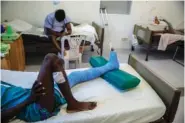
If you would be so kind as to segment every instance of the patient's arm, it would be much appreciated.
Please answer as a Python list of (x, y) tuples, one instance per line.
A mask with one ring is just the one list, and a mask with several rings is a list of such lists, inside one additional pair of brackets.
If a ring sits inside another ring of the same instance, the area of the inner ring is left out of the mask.
[(25, 107), (34, 102), (38, 100), (39, 98), (40, 97), (44, 95), (45, 93), (45, 87), (44, 89), (41, 82), (41, 84), (36, 81), (33, 85), (32, 89), (31, 94), (27, 99), (14, 107), (10, 108), (6, 110), (1, 111), (2, 121), (3, 122), (7, 122), (15, 116), (19, 114)]
[(24, 109), (28, 104), (29, 106), (30, 102), (28, 99), (18, 105), (16, 105), (16, 106), (11, 108), (7, 110), (1, 111), (2, 121), (3, 123), (6, 122), (7, 122), (15, 116), (20, 113), (22, 109)]
[[(52, 41), (56, 48), (57, 48), (58, 52), (61, 52), (61, 49), (57, 40), (55, 39), (58, 37), (62, 37), (66, 35), (70, 34), (71, 30), (70, 32), (70, 27), (68, 27), (69, 32), (68, 33), (64, 32), (60, 33), (62, 32), (56, 32), (48, 28), (46, 28), (47, 35), (48, 34), (50, 34), (52, 38)], [(70, 24), (69, 23), (69, 25), (70, 25)]]
[(59, 53), (60, 51), (61, 53), (61, 49), (57, 40), (55, 39), (58, 38), (54, 35), (50, 36), (52, 37), (52, 41), (57, 49)]
[(54, 36), (58, 37), (62, 37), (62, 36), (66, 35), (66, 32), (61, 32), (63, 33), (54, 31), (53, 30), (49, 28), (45, 28), (47, 33)]

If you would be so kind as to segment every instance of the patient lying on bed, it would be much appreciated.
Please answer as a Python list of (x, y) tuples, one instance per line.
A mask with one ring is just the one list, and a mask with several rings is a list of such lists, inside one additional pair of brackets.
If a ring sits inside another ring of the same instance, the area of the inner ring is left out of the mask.
[(8, 83), (1, 81), (1, 109), (2, 121), (4, 122), (15, 117), (29, 122), (33, 122), (43, 120), (55, 115), (60, 111), (60, 106), (66, 103), (68, 104), (67, 109), (66, 109), (68, 113), (72, 112), (76, 112), (88, 110), (91, 110), (95, 108), (97, 104), (96, 102), (80, 102), (76, 99), (73, 96), (70, 88), (79, 83), (94, 79), (98, 77), (111, 70), (118, 69), (119, 65), (116, 52), (112, 48), (110, 55), (109, 62), (105, 65), (101, 67), (91, 68), (87, 70), (81, 71), (77, 71), (73, 72), (67, 76), (63, 66), (64, 61), (57, 56), (53, 54), (47, 54), (44, 59), (37, 78), (31, 89), (26, 89), (12, 85)]

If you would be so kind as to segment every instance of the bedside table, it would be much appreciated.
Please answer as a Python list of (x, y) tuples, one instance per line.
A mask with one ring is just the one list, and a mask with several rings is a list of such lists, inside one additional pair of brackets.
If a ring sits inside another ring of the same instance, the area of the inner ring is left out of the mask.
[(4, 56), (6, 57), (1, 57), (1, 69), (11, 70), (10, 62), (9, 58), (9, 54), (8, 54), (6, 55)]
[[(1, 42), (10, 44), (10, 50), (8, 55), (7, 58), (4, 59), (3, 60), (6, 61), (6, 59), (9, 59), (10, 63), (10, 70), (23, 71), (25, 70), (25, 54), (23, 45), (23, 41), (21, 36), (20, 36), (14, 41), (3, 41)], [(0, 60), (2, 61), (2, 59)]]

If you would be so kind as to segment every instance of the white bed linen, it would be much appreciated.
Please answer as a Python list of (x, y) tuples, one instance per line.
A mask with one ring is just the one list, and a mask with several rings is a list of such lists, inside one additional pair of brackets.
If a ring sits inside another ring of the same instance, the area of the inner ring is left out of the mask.
[[(140, 78), (141, 82), (136, 88), (128, 91), (120, 91), (115, 88), (107, 82), (100, 78), (87, 82), (78, 85), (72, 88), (72, 91), (76, 99), (83, 101), (97, 101), (97, 106), (94, 110), (75, 113), (69, 114), (66, 113), (66, 105), (63, 105), (60, 112), (56, 115), (44, 121), (40, 121), (39, 123), (146, 123), (157, 120), (164, 115), (166, 109), (163, 103), (156, 93), (149, 85), (132, 67), (127, 64), (121, 64), (120, 69), (124, 70)], [(12, 72), (5, 70), (1, 71), (2, 76), (2, 80), (9, 82), (16, 85), (23, 86), (28, 88), (32, 86), (32, 84), (36, 77), (38, 73), (34, 72), (29, 72), (31, 73), (26, 72), (22, 73), (23, 72)], [(25, 121), (15, 120), (11, 123), (18, 123)], [(75, 70), (68, 70), (67, 73), (69, 73)], [(76, 69), (77, 71), (81, 69)]]
[[(94, 45), (95, 40), (98, 39), (96, 31), (94, 32), (92, 27), (88, 25), (85, 25), (81, 27), (73, 27), (72, 31), (74, 28), (75, 32), (74, 30), (71, 35), (83, 35), (85, 36), (84, 40), (91, 42), (91, 45)], [(33, 27), (27, 30), (22, 32), (22, 34), (29, 34), (38, 36), (42, 37), (46, 37), (48, 36), (44, 34), (44, 28), (38, 28), (33, 26)]]
[(13, 30), (17, 32), (21, 32), (26, 31), (32, 28), (33, 26), (27, 22), (23, 20), (15, 19), (13, 20), (8, 22), (4, 22), (4, 24), (9, 25), (11, 26)]
[[(12, 26), (13, 30), (17, 32), (21, 32), (23, 34), (29, 34), (38, 36), (42, 37), (46, 37), (48, 36), (44, 34), (44, 28), (40, 28), (36, 27), (25, 21), (17, 19), (15, 19), (9, 22), (3, 23), (11, 26)], [(88, 24), (84, 23), (85, 24), (81, 24), (77, 26), (73, 26), (71, 23), (72, 31), (72, 35), (85, 35), (85, 40), (91, 42), (91, 46), (92, 44), (93, 46), (96, 39), (98, 40), (97, 32), (96, 32), (95, 28)]]
[(166, 27), (167, 30), (168, 28), (168, 26), (166, 22), (162, 21), (160, 21), (160, 24), (155, 24), (152, 22), (151, 24), (151, 22), (147, 24), (143, 24), (143, 23), (137, 25), (143, 26), (141, 27), (147, 28), (147, 27), (152, 31), (164, 31)]
[(22, 32), (22, 34), (27, 34), (34, 35), (42, 37), (48, 37), (48, 36), (44, 34), (44, 28), (41, 28), (35, 27), (34, 26), (28, 30)]
[(158, 50), (160, 50), (165, 51), (168, 45), (169, 45), (178, 41), (184, 41), (184, 35), (176, 34), (164, 33), (166, 34), (161, 34), (161, 35), (158, 46)]
[(93, 46), (96, 39), (98, 40), (98, 36), (96, 31), (94, 27), (90, 25), (85, 23), (83, 24), (81, 24), (77, 26), (73, 26), (72, 22), (71, 24), (72, 30), (72, 35), (85, 35), (85, 40), (91, 42), (91, 46), (92, 44)]

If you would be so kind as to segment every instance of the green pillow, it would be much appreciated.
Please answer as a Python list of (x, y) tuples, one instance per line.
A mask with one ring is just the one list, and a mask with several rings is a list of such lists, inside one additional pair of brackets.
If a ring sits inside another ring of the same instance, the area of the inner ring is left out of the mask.
[[(101, 76), (102, 78), (110, 83), (117, 88), (123, 90), (130, 89), (135, 87), (140, 83), (140, 79), (139, 79), (136, 77), (124, 71), (117, 69), (118, 70), (113, 70), (108, 72)], [(104, 58), (100, 56), (93, 56), (92, 58), (91, 56), (89, 63), (90, 63), (92, 67), (99, 67), (105, 65), (108, 61)]]

